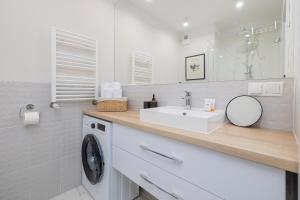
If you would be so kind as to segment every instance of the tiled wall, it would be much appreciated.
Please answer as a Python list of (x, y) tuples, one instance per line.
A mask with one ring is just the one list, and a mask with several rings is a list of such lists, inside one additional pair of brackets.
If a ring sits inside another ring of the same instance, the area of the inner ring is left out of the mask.
[[(81, 103), (67, 103), (61, 104), (61, 109), (55, 110), (49, 108), (50, 94), (50, 84), (25, 83), (19, 82), (0, 82), (0, 200), (46, 200), (60, 193), (77, 186), (81, 184), (81, 160), (80, 151), (82, 135), (81, 131), (82, 119), (81, 110), (92, 107), (89, 102)], [(247, 93), (247, 81), (234, 81), (232, 82), (218, 82), (195, 84), (176, 84), (156, 86), (130, 86), (124, 87), (124, 95), (130, 97), (130, 107), (134, 109), (140, 108), (144, 100), (150, 99), (153, 93), (155, 93), (160, 105), (182, 105), (185, 103), (180, 98), (183, 94), (184, 89), (192, 92), (192, 105), (198, 107), (202, 107), (204, 98), (209, 97), (217, 98), (217, 108), (224, 108), (229, 100), (235, 96)], [(264, 127), (291, 130), (292, 126), (293, 79), (285, 79), (285, 84), (284, 97), (267, 97), (259, 98), (263, 105), (265, 113), (260, 125)], [(35, 104), (37, 110), (41, 112), (41, 121), (38, 126), (28, 127), (24, 127), (18, 116), (20, 107), (29, 103)]]
[[(294, 55), (295, 55), (294, 59), (295, 75), (295, 110), (294, 117), (295, 115), (294, 123), (295, 129), (294, 131), (297, 136), (298, 145), (300, 145), (299, 140), (300, 142), (300, 55), (300, 6), (300, 1), (295, 1), (295, 17), (295, 33), (294, 37), (295, 41), (294, 40), (295, 48)], [(300, 146), (298, 146), (298, 151), (299, 161), (300, 159)], [(300, 182), (300, 176), (298, 176), (298, 182)], [(300, 170), (300, 164), (299, 166), (299, 172)], [(299, 190), (300, 188), (300, 183), (299, 185)]]
[[(50, 84), (41, 84), (14, 82), (0, 82), (0, 200), (46, 200), (58, 194), (81, 184), (81, 158), (80, 150), (82, 137), (81, 128), (82, 122), (81, 113), (82, 109), (90, 107), (90, 103), (67, 103), (61, 104), (61, 109), (55, 110), (49, 108), (50, 94)], [(36, 106), (36, 110), (41, 111), (40, 123), (38, 126), (30, 127), (24, 127), (18, 116), (20, 107), (32, 102)]]
[[(144, 100), (151, 100), (153, 92), (155, 94), (160, 106), (170, 105), (177, 106), (184, 106), (184, 101), (179, 97), (184, 96), (184, 91), (187, 90), (192, 92), (192, 106), (197, 107), (203, 107), (205, 98), (216, 98), (216, 107), (219, 109), (225, 109), (228, 102), (233, 98), (239, 95), (247, 94), (248, 82), (250, 81), (228, 81), (224, 82), (210, 82), (204, 83), (176, 84), (149, 86), (123, 86), (124, 96), (129, 97), (129, 107), (132, 109), (137, 109), (141, 108)], [(293, 128), (293, 101), (294, 79), (279, 79), (271, 81), (284, 81), (284, 93), (283, 97), (261, 97), (257, 98), (261, 101), (264, 111), (260, 124), (261, 127), (268, 128), (291, 131)]]

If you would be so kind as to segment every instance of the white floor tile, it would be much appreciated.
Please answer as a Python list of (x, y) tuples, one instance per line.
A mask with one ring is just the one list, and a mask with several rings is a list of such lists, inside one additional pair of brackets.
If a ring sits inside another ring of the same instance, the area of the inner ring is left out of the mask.
[(84, 186), (80, 186), (76, 188), (75, 188), (60, 195), (49, 200), (93, 200), (88, 193), (83, 187)]
[[(78, 186), (80, 187), (75, 188), (64, 193), (49, 200), (93, 200), (93, 199), (86, 190), (83, 186)], [(146, 198), (148, 197), (138, 197), (138, 198), (134, 200), (150, 200), (150, 199)], [(153, 200), (155, 199), (150, 198)]]

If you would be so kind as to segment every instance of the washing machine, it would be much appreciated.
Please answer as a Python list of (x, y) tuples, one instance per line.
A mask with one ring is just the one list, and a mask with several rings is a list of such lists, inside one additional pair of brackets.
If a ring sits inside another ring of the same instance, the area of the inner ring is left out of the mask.
[(110, 194), (111, 182), (111, 130), (111, 123), (98, 119), (87, 116), (83, 116), (83, 136), (81, 153), (82, 159), (82, 184), (90, 194), (95, 200), (111, 200)]

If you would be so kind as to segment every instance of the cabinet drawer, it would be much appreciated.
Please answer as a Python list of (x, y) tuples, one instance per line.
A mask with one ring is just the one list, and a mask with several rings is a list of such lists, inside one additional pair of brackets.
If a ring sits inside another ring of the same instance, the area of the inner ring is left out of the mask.
[(150, 163), (199, 187), (204, 189), (225, 199), (232, 200), (285, 200), (285, 172), (282, 170), (253, 162), (241, 159), (214, 151), (203, 148), (149, 133), (130, 128), (116, 124), (113, 124), (113, 145), (117, 146), (122, 149), (133, 154)]
[(152, 194), (157, 198), (161, 200), (193, 200), (197, 199), (202, 200), (220, 200), (220, 198), (201, 189), (171, 174), (170, 174), (139, 158), (117, 147), (113, 147), (113, 167), (119, 171), (130, 179), (137, 184)]

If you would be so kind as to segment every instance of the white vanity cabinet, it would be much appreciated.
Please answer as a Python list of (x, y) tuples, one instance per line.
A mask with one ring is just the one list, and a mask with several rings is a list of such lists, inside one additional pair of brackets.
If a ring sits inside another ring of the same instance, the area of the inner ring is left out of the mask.
[(202, 189), (167, 172), (152, 164), (129, 153), (124, 150), (117, 147), (113, 147), (113, 152), (114, 158), (113, 165), (116, 169), (129, 178), (138, 185), (145, 189), (160, 200), (172, 200), (176, 199), (181, 200), (197, 200), (195, 199), (203, 200), (221, 200), (221, 198)]
[(231, 156), (175, 140), (151, 133), (147, 133), (139, 130), (120, 125), (113, 123), (113, 167), (125, 175), (137, 184), (141, 186), (158, 198), (164, 200), (173, 199), (196, 200), (215, 200), (219, 199), (234, 200), (285, 200), (285, 171), (275, 168)]

